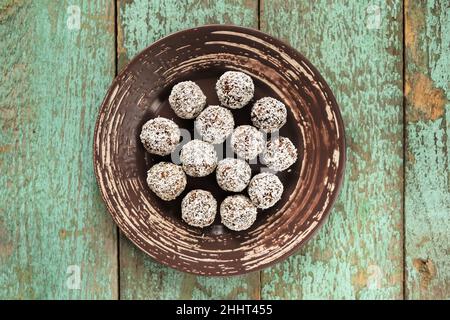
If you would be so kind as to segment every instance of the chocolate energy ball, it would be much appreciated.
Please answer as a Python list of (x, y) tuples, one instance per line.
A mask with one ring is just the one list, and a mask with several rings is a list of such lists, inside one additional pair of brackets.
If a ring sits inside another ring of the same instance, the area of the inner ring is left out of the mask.
[(178, 126), (171, 120), (163, 117), (159, 117), (150, 120), (145, 123), (142, 128), (140, 135), (140, 139), (146, 150), (150, 153), (158, 155), (163, 156), (170, 154), (175, 149), (178, 144), (180, 140), (180, 130)]
[(201, 177), (206, 176), (213, 172), (217, 165), (218, 160), (216, 152), (213, 145), (209, 143), (196, 139), (189, 142), (182, 147), (181, 151), (180, 158), (184, 171), (189, 175), (195, 177)]
[(217, 201), (209, 191), (197, 189), (189, 192), (183, 199), (181, 205), (182, 219), (188, 224), (192, 226), (202, 228), (211, 225), (214, 221), (217, 210)]
[(203, 93), (199, 86), (195, 83), (191, 81), (185, 81), (177, 84), (173, 87), (171, 93), (169, 97), (169, 101), (170, 105), (174, 111), (177, 116), (184, 119), (192, 119), (196, 117), (204, 108), (206, 104), (206, 97)]
[(253, 98), (254, 92), (254, 85), (253, 81), (250, 76), (246, 74), (241, 72), (231, 71), (227, 71), (220, 77), (216, 84), (216, 89), (219, 100), (222, 105), (231, 109), (239, 109), (243, 107)]
[(246, 188), (251, 178), (251, 169), (248, 163), (240, 159), (227, 158), (220, 161), (217, 166), (216, 173), (216, 179), (218, 184), (223, 190), (233, 192), (240, 192)]
[(271, 169), (277, 171), (282, 171), (288, 168), (297, 161), (297, 150), (296, 148), (289, 138), (284, 137), (280, 137), (275, 139), (268, 142), (265, 150), (262, 155), (262, 161)]
[(240, 231), (248, 229), (251, 225), (255, 222), (257, 214), (257, 209), (254, 205), (250, 200), (250, 199), (243, 195), (233, 195), (228, 197), (224, 199), (220, 206), (221, 222), (228, 228), (235, 231)]
[(147, 183), (149, 187), (157, 196), (163, 200), (168, 201), (173, 200), (180, 195), (185, 188), (187, 183), (186, 175), (181, 167), (172, 163), (166, 162), (161, 162), (156, 164), (149, 169), (147, 173)]
[(248, 193), (251, 200), (253, 204), (257, 207), (262, 209), (266, 209), (271, 207), (280, 200), (284, 189), (283, 185), (277, 176), (271, 173), (266, 172), (255, 175), (251, 180), (248, 189)]
[(232, 113), (228, 109), (215, 105), (214, 106), (210, 106), (203, 110), (197, 118), (195, 123), (195, 127), (202, 137), (204, 141), (215, 144), (219, 144), (225, 141), (227, 137), (231, 134), (234, 128), (234, 119)]
[(265, 97), (258, 100), (253, 106), (251, 112), (251, 119), (254, 126), (266, 132), (270, 132), (278, 130), (286, 123), (287, 111), (285, 105), (280, 101), (271, 97)]
[(231, 147), (234, 152), (240, 157), (248, 160), (253, 159), (260, 153), (264, 150), (265, 142), (264, 134), (254, 127), (249, 125), (243, 125), (237, 127), (232, 134), (231, 139)]

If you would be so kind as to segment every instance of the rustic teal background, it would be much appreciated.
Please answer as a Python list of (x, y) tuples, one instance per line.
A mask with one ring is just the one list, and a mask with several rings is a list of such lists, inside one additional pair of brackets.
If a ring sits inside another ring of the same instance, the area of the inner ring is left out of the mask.
[[(371, 1), (241, 0), (144, 0), (124, 1), (90, 0), (52, 1), (0, 0), (0, 7), (0, 279), (0, 298), (25, 299), (115, 299), (146, 298), (179, 299), (242, 298), (287, 299), (450, 299), (449, 225), (450, 207), (449, 133), (450, 128), (450, 3), (445, 0), (412, 1), (376, 0)], [(330, 218), (314, 239), (288, 260), (264, 271), (234, 278), (210, 278), (188, 275), (167, 268), (149, 259), (119, 234), (101, 200), (92, 169), (92, 138), (97, 111), (109, 85), (117, 72), (138, 52), (156, 40), (171, 32), (208, 23), (228, 23), (258, 28), (293, 45), (316, 65), (335, 93), (346, 124), (348, 162), (344, 186)]]

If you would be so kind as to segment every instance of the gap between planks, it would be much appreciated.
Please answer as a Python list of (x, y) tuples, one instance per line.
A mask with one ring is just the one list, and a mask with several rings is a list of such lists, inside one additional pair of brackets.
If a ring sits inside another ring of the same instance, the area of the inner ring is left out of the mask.
[(406, 152), (407, 154), (406, 138), (407, 134), (406, 129), (406, 95), (405, 91), (406, 81), (406, 56), (405, 47), (406, 49), (405, 40), (405, 29), (406, 17), (405, 0), (403, 0), (402, 3), (402, 70), (402, 106), (403, 112), (402, 116), (403, 130), (403, 159), (402, 167), (403, 165), (402, 178), (402, 221), (402, 262), (403, 268), (402, 277), (403, 275), (402, 284), (402, 291), (401, 295), (404, 301), (406, 299), (406, 216), (405, 212), (406, 204), (405, 206), (406, 182)]

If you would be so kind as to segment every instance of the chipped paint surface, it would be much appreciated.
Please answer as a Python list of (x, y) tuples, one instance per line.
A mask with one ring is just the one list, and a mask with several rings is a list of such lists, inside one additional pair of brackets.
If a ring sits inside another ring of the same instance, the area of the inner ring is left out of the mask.
[[(92, 167), (92, 145), (94, 124), (98, 108), (114, 74), (114, 13), (111, 1), (98, 1), (95, 6), (87, 1), (69, 1), (80, 7), (81, 25), (79, 30), (67, 29), (68, 3), (61, 1), (7, 1), (0, 6), (0, 75), (1, 79), (0, 98), (0, 299), (88, 299), (117, 297), (117, 259), (115, 226), (105, 211), (96, 184)], [(70, 290), (67, 286), (71, 265), (80, 266), (80, 289)]]
[[(91, 166), (91, 140), (96, 111), (114, 73), (113, 7), (110, 2), (73, 1), (69, 4), (79, 5), (83, 14), (81, 32), (70, 31), (65, 28), (67, 2), (5, 0), (0, 5), (1, 78), (0, 103), (0, 298), (117, 298), (115, 231), (98, 194)], [(308, 57), (319, 69), (335, 92), (346, 121), (348, 152), (347, 180), (330, 220), (311, 243), (288, 261), (262, 273), (262, 298), (392, 298), (401, 297), (401, 209), (401, 135), (400, 120), (401, 42), (398, 33), (401, 28), (401, 1), (363, 1), (345, 3), (340, 1), (285, 1), (261, 0), (261, 24), (265, 31), (284, 38)], [(406, 14), (405, 35), (407, 71), (405, 77), (407, 134), (405, 211), (406, 231), (406, 298), (450, 298), (449, 231), (449, 158), (448, 137), (450, 118), (449, 104), (450, 24), (448, 0), (405, 1)], [(232, 23), (257, 27), (257, 3), (251, 0), (187, 1), (119, 0), (118, 49), (119, 67), (150, 43), (171, 32), (207, 23)], [(123, 298), (259, 298), (260, 273), (223, 279), (191, 276), (169, 269), (148, 258), (126, 240), (121, 240), (121, 290)], [(67, 262), (76, 263), (83, 260), (82, 268), (85, 272), (80, 290), (69, 291), (65, 286)], [(380, 5), (382, 17), (380, 29), (367, 30), (368, 4)]]
[(433, 81), (425, 75), (421, 73), (417, 73), (407, 77), (405, 87), (405, 94), (410, 104), (415, 108), (411, 108), (407, 114), (407, 122), (416, 122), (423, 119), (428, 120), (436, 120), (442, 117), (445, 111), (445, 106), (448, 102), (444, 90), (433, 86)]
[(406, 299), (450, 299), (450, 218), (450, 148), (449, 144), (450, 124), (450, 5), (449, 1), (410, 1), (405, 3), (408, 38), (414, 40), (406, 42), (406, 99), (406, 113), (407, 117), (406, 134), (406, 187), (405, 191), (406, 253)]
[(119, 7), (120, 11), (118, 28), (121, 36), (118, 43), (119, 60), (120, 68), (135, 55), (155, 41), (173, 32), (206, 24), (233, 24), (251, 27), (257, 27), (257, 1), (225, 0), (216, 1), (212, 0), (203, 1), (187, 0), (189, 1), (167, 0), (143, 0), (125, 1), (119, 0)]

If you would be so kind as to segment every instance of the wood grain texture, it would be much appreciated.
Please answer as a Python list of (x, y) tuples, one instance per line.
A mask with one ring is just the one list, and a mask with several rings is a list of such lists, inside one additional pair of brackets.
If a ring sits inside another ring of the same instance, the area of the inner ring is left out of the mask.
[[(0, 97), (0, 286), (0, 299), (80, 299), (117, 298), (117, 277), (116, 229), (100, 198), (92, 167), (92, 140), (96, 115), (102, 99), (114, 75), (114, 7), (110, 1), (72, 1), (68, 2), (42, 1), (4, 1), (0, 7), (0, 74), (1, 78)], [(75, 20), (67, 20), (80, 9), (80, 29)], [(77, 290), (75, 266), (79, 266), (81, 282)]]
[(450, 246), (450, 172), (449, 168), (450, 148), (449, 144), (450, 124), (450, 3), (446, 1), (405, 1), (405, 17), (406, 81), (405, 85), (406, 105), (406, 187), (405, 191), (406, 271), (406, 299), (450, 299), (450, 262), (449, 258)]
[(341, 108), (346, 127), (347, 151), (347, 165), (345, 181), (340, 196), (328, 221), (318, 234), (306, 247), (283, 263), (262, 272), (262, 298), (313, 299), (391, 299), (402, 298), (403, 265), (402, 242), (402, 156), (403, 152), (402, 107), (402, 1), (388, 1), (375, 7), (372, 1), (266, 1), (261, 3), (261, 30), (286, 41), (303, 53), (320, 71), (331, 87)]
[[(137, 53), (156, 40), (168, 34), (179, 30), (204, 24), (217, 23), (230, 23), (253, 27), (257, 27), (257, 1), (228, 0), (214, 1), (151, 1), (136, 0), (134, 1), (119, 1), (118, 45), (119, 69)], [(218, 299), (225, 298), (232, 299), (259, 298), (259, 272), (243, 276), (227, 278), (217, 278), (199, 277), (178, 272), (163, 266), (152, 260), (136, 248), (127, 240), (121, 237), (120, 246), (120, 282), (122, 299)]]

